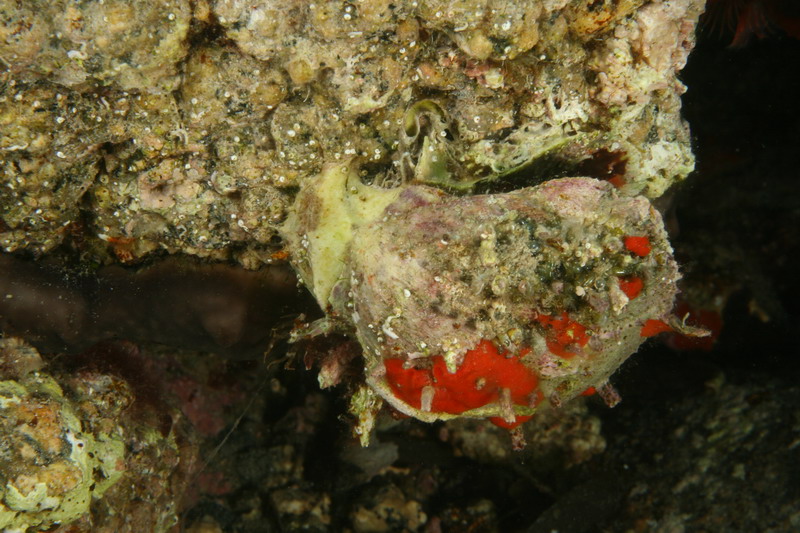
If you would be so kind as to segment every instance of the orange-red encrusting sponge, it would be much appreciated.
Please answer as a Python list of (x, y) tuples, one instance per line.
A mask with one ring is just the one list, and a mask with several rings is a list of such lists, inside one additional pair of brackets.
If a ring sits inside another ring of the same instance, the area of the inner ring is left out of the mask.
[(576, 355), (578, 349), (586, 345), (589, 340), (586, 327), (575, 321), (570, 319), (565, 310), (558, 319), (547, 315), (538, 315), (536, 320), (546, 328), (546, 340), (547, 346), (551, 353), (564, 358), (570, 358)]
[[(466, 352), (463, 361), (455, 373), (449, 372), (442, 356), (433, 357), (433, 367), (426, 369), (406, 368), (402, 359), (392, 358), (385, 360), (386, 378), (390, 387), (397, 397), (418, 409), (451, 414), (459, 414), (491, 404), (510, 400), (512, 405), (535, 407), (541, 400), (541, 394), (538, 390), (538, 376), (519, 360), (524, 354), (509, 357), (505, 352), (500, 352), (493, 343), (483, 340), (473, 349)], [(423, 406), (421, 401), (427, 389), (431, 396), (429, 405)]]
[(643, 337), (651, 337), (667, 331), (672, 331), (673, 329), (670, 325), (663, 321), (659, 319), (647, 319), (643, 325), (640, 330), (640, 335)]
[(618, 278), (618, 282), (619, 286), (623, 293), (631, 300), (639, 296), (644, 286), (643, 280), (640, 277), (633, 276), (629, 277)]
[(646, 257), (651, 251), (650, 239), (646, 236), (626, 236), (624, 239), (624, 245), (626, 249), (640, 257)]

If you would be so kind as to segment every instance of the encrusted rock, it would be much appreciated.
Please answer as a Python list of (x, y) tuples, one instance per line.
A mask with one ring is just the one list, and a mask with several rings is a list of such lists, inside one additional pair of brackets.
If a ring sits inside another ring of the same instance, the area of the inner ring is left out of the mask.
[(316, 179), (324, 165), (358, 157), (358, 170), (368, 182), (414, 181), (460, 190), (495, 186), (507, 177), (515, 185), (531, 185), (556, 176), (581, 175), (613, 180), (625, 193), (656, 198), (693, 168), (688, 131), (680, 116), (679, 96), (685, 89), (676, 77), (693, 45), (693, 28), (702, 7), (702, 0), (594, 2), (590, 9), (563, 0), (512, 2), (490, 0), (395, 2), (208, 1), (191, 3), (179, 0), (153, 5), (120, 0), (84, 2), (0, 2), (0, 57), (6, 69), (0, 91), (0, 149), (4, 152), (0, 194), (0, 243), (7, 250), (50, 251), (77, 225), (86, 250), (101, 260), (135, 261), (158, 250), (236, 261), (250, 268), (282, 258), (277, 230), (291, 210), (296, 189)]
[(45, 530), (57, 524), (73, 524), (71, 531), (166, 531), (176, 524), (188, 468), (193, 462), (193, 449), (182, 441), (176, 425), (165, 430), (156, 426), (144, 411), (132, 409), (134, 393), (125, 381), (115, 376), (85, 371), (66, 376), (50, 374), (40, 370), (43, 364), (36, 351), (15, 338), (0, 339), (0, 515), (0, 529), (6, 531)]
[(50, 1), (29, 1), (22, 3), (3, 0), (0, 5), (0, 56), (13, 73), (27, 79), (46, 78), (66, 86), (116, 85), (123, 89), (142, 89), (162, 92), (174, 89), (177, 84), (177, 63), (186, 55), (191, 9), (189, 0), (173, 0), (157, 3), (139, 2), (135, 0), (103, 0), (86, 2)]
[(564, 178), (508, 193), (457, 197), (427, 186), (403, 186), (387, 190), (364, 185), (347, 165), (329, 167), (316, 183), (300, 194), (297, 211), (284, 226), (295, 266), (333, 322), (354, 333), (364, 350), (367, 383), (399, 411), (429, 421), (463, 415), (493, 418), (498, 424), (512, 426), (530, 417), (540, 405), (558, 406), (579, 394), (603, 389), (610, 375), (644, 340), (653, 321), (667, 320), (677, 289), (678, 273), (659, 214), (644, 197), (623, 197), (609, 183), (587, 178)]

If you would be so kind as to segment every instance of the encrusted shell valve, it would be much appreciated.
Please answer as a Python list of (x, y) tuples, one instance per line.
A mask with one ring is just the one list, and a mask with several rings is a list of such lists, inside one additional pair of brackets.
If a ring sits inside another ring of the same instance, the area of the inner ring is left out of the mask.
[(504, 194), (453, 196), (431, 187), (413, 184), (387, 190), (363, 185), (350, 163), (328, 167), (315, 183), (302, 192), (285, 230), (295, 266), (330, 318), (352, 331), (363, 347), (367, 384), (397, 410), (427, 422), (461, 416), (490, 417), (496, 423), (510, 428), (529, 418), (540, 406), (559, 404), (603, 384), (621, 363), (639, 347), (650, 323), (667, 317), (672, 307), (679, 273), (659, 214), (644, 197), (621, 197), (610, 183), (588, 178), (563, 178)]

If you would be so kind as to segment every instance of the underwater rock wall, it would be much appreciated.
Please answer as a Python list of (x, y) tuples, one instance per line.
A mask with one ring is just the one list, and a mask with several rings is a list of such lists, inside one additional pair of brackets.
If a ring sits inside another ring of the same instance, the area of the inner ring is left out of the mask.
[(47, 252), (78, 231), (90, 253), (107, 261), (133, 261), (159, 250), (219, 259), (232, 258), (250, 268), (281, 259), (277, 230), (288, 213), (298, 187), (318, 175), (325, 163), (355, 158), (365, 180), (380, 184), (415, 179), (461, 191), (512, 174), (525, 186), (561, 175), (581, 175), (613, 180), (626, 193), (657, 197), (694, 167), (687, 129), (679, 114), (679, 96), (685, 88), (676, 77), (694, 43), (693, 29), (703, 5), (700, 0), (597, 2), (587, 5), (564, 2), (421, 1), (301, 2), (174, 1), (156, 5), (114, 0), (101, 2), (1, 2), (0, 53), (5, 70), (0, 88), (0, 149), (3, 153), (0, 198), (0, 245), (6, 251)]

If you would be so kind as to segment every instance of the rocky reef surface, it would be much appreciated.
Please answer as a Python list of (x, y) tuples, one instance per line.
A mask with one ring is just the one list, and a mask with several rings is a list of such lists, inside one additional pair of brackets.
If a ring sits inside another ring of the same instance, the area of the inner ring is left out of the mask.
[(0, 97), (0, 148), (3, 152), (0, 243), (4, 250), (45, 254), (78, 230), (94, 254), (131, 262), (161, 250), (217, 259), (233, 258), (250, 269), (269, 262), (280, 247), (276, 237), (298, 187), (319, 174), (326, 163), (357, 158), (359, 170), (370, 183), (415, 179), (459, 190), (526, 170), (520, 178), (528, 184), (568, 174), (615, 179), (627, 194), (642, 193), (654, 199), (694, 168), (687, 127), (678, 114), (683, 86), (676, 77), (692, 47), (694, 26), (703, 4), (698, 0), (602, 2), (590, 8), (562, 1), (534, 2), (302, 2), (172, 1), (156, 5), (111, 0), (102, 2), (2, 2), (0, 54), (5, 69)]

